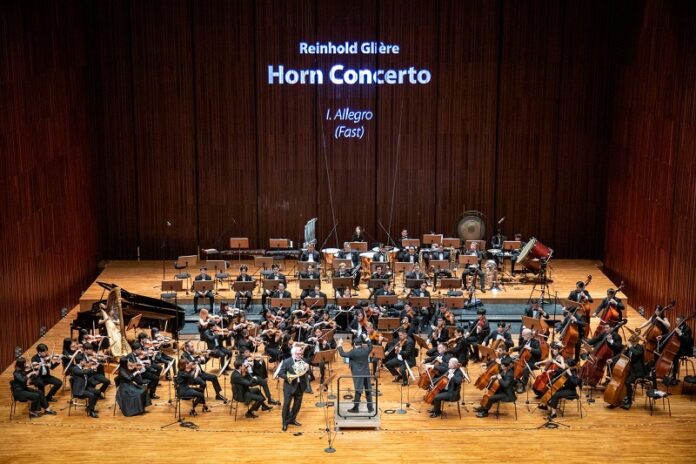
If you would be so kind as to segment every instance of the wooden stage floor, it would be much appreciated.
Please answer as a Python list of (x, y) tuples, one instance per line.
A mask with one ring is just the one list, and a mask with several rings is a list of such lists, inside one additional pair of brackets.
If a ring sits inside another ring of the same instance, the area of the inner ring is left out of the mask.
[[(28, 420), (26, 404), (20, 403), (16, 417), (9, 422), (10, 399), (7, 384), (11, 376), (12, 366), (1, 375), (6, 392), (0, 398), (0, 462), (89, 462), (139, 459), (148, 462), (277, 462), (282, 459), (287, 462), (409, 462), (425, 460), (439, 462), (540, 462), (696, 462), (696, 402), (678, 394), (682, 386), (671, 387), (677, 394), (671, 397), (671, 416), (659, 405), (652, 417), (644, 406), (644, 396), (639, 388), (634, 407), (630, 411), (605, 409), (600, 394), (596, 403), (583, 402), (584, 417), (580, 419), (574, 402), (568, 404), (566, 417), (558, 419), (567, 426), (552, 430), (538, 427), (544, 423), (544, 413), (525, 403), (526, 395), (519, 395), (517, 421), (511, 405), (501, 406), (501, 417), (476, 418), (473, 413), (462, 410), (461, 421), (452, 405), (447, 406), (447, 419), (429, 419), (421, 392), (415, 386), (410, 388), (411, 406), (406, 415), (382, 414), (381, 430), (343, 430), (336, 435), (335, 454), (326, 454), (324, 409), (314, 407), (319, 395), (306, 394), (298, 420), (304, 425), (282, 432), (279, 407), (263, 413), (256, 419), (239, 418), (235, 423), (224, 405), (214, 402), (213, 412), (193, 418), (200, 430), (194, 431), (176, 425), (161, 429), (174, 420), (173, 409), (167, 402), (167, 383), (163, 381), (158, 392), (162, 399), (143, 416), (128, 418), (112, 414), (115, 390), (110, 387), (106, 400), (99, 402), (100, 419), (89, 419), (81, 409), (71, 416), (67, 414), (68, 391), (61, 392), (54, 406), (59, 415)], [(131, 292), (147, 294), (146, 289), (157, 283), (157, 263), (131, 263), (113, 262), (101, 277), (108, 281), (115, 281)], [(611, 284), (592, 261), (556, 261), (553, 288), (565, 297), (576, 281), (589, 272), (595, 277), (590, 288), (596, 298)], [(382, 370), (380, 409), (397, 409), (400, 405), (400, 388), (392, 382), (388, 372)], [(50, 330), (41, 342), (58, 346), (69, 333), (69, 324), (79, 309), (76, 305), (69, 315)], [(464, 390), (464, 401), (478, 403), (482, 393), (467, 384)], [(644, 321), (632, 308), (627, 311), (630, 328)], [(532, 286), (520, 285), (520, 289), (507, 289), (525, 300)], [(481, 371), (480, 365), (469, 365), (469, 373), (474, 380)], [(338, 362), (335, 369), (340, 376), (349, 373), (346, 365)], [(283, 399), (274, 380), (270, 382), (274, 396)], [(130, 269), (129, 273), (116, 280), (118, 268)], [(136, 269), (151, 269), (139, 278)], [(232, 397), (227, 381), (225, 396)]]

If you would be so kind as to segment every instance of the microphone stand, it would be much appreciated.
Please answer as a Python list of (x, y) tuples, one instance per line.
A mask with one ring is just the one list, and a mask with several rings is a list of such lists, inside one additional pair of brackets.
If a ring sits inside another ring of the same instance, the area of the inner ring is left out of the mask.
[[(337, 226), (340, 222), (336, 222), (331, 230), (322, 243), (320, 250), (323, 249), (326, 243), (335, 230), (336, 230)], [(336, 245), (338, 248), (338, 243)]]
[[(166, 276), (166, 266), (165, 264), (166, 260), (166, 256), (168, 253), (169, 233), (169, 229), (171, 226), (171, 222), (166, 220), (165, 225), (165, 233), (164, 238), (161, 245), (162, 261), (162, 280), (165, 280)], [(152, 288), (157, 288), (161, 287), (161, 285), (156, 285)]]
[(382, 224), (380, 220), (378, 220), (378, 224), (387, 235), (388, 239), (388, 243), (391, 242), (394, 247), (397, 247), (396, 243), (391, 236), (389, 232)]

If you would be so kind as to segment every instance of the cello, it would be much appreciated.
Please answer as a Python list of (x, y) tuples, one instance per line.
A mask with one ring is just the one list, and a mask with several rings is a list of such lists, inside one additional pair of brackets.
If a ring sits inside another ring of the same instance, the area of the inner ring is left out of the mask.
[[(580, 377), (584, 383), (593, 387), (599, 383), (603, 377), (607, 362), (613, 355), (612, 350), (608, 346), (606, 338), (594, 348), (587, 361), (582, 367), (580, 374)], [(614, 333), (621, 327), (627, 323), (627, 319), (624, 319), (613, 328), (606, 334)]]
[(655, 372), (657, 378), (664, 378), (669, 375), (673, 366), (674, 359), (680, 349), (681, 343), (680, 337), (676, 333), (685, 323), (696, 315), (695, 313), (685, 319), (676, 327), (671, 331), (667, 337), (662, 342), (659, 357), (655, 364)]
[(491, 366), (487, 370), (481, 374), (475, 382), (475, 387), (480, 390), (484, 390), (490, 383), (491, 378), (496, 375), (500, 372), (500, 364), (497, 362), (493, 362)]
[(480, 403), (482, 407), (488, 409), (490, 405), (490, 401), (491, 397), (495, 394), (500, 387), (499, 379), (494, 378), (488, 383), (486, 392), (483, 396)]
[(567, 380), (566, 373), (570, 373), (570, 368), (566, 368), (568, 369), (563, 370), (554, 378), (549, 387), (544, 394), (539, 400), (540, 404), (547, 404), (553, 395), (558, 391), (563, 388)]
[(434, 382), (429, 390), (424, 396), (423, 400), (428, 404), (433, 404), (434, 398), (435, 400), (436, 395), (443, 391), (447, 386), (449, 382), (449, 379), (447, 375), (443, 375), (435, 382)]

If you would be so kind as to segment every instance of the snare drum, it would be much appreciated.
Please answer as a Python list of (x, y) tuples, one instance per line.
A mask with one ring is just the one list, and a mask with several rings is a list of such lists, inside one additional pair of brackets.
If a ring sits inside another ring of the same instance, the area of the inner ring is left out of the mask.
[(548, 261), (552, 256), (553, 250), (543, 244), (535, 238), (533, 236), (521, 251), (516, 261), (521, 264), (532, 272), (537, 273), (541, 270), (541, 259)]
[(332, 267), (333, 261), (340, 251), (338, 248), (326, 248), (321, 250), (326, 264), (327, 269), (331, 269)]

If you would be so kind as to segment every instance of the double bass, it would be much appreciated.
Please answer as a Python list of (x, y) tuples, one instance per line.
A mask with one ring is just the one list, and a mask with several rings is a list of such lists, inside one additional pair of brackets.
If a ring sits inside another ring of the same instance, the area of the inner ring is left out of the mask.
[[(604, 401), (609, 404), (615, 407), (621, 404), (627, 393), (625, 383), (630, 371), (631, 360), (627, 355), (622, 353), (620, 357), (613, 367), (612, 372), (611, 379), (604, 393)], [(628, 342), (632, 344), (637, 344), (640, 338), (640, 337), (637, 333), (633, 333)]]
[[(586, 337), (590, 338), (591, 334), (590, 322), (591, 314), (592, 313), (590, 304), (586, 297), (580, 297), (578, 302), (582, 310), (581, 314), (586, 324)], [(592, 275), (588, 274), (583, 287), (585, 289), (587, 288), (592, 280)]]
[(681, 327), (685, 325), (687, 321), (696, 316), (696, 314), (693, 314), (686, 318), (676, 327), (662, 340), (660, 350), (659, 357), (655, 364), (655, 372), (657, 378), (664, 378), (669, 375), (673, 366), (674, 360), (680, 349), (681, 343), (680, 337), (676, 333)]
[[(580, 377), (584, 383), (593, 387), (599, 383), (603, 377), (607, 362), (613, 355), (613, 351), (609, 348), (606, 338), (594, 348), (587, 361), (582, 367), (580, 374)], [(614, 333), (621, 327), (627, 323), (626, 319), (625, 318), (606, 334)]]
[[(651, 318), (650, 324), (646, 327), (642, 333), (637, 328), (635, 332), (641, 333), (645, 340), (644, 345), (644, 360), (646, 363), (650, 363), (654, 360), (658, 342), (658, 337), (662, 337), (662, 332), (658, 326), (654, 323), (654, 318)], [(672, 301), (669, 305), (663, 308), (663, 314), (668, 310), (674, 307), (676, 301)]]
[(563, 345), (562, 355), (566, 358), (573, 357), (575, 353), (575, 346), (579, 338), (579, 332), (577, 327), (574, 322), (572, 322), (569, 318), (575, 316), (579, 307), (576, 307), (573, 312), (569, 317), (568, 321), (566, 325), (561, 332), (560, 336), (560, 340)]
[[(601, 320), (597, 328), (594, 335), (596, 336), (602, 333), (606, 330), (608, 324), (613, 323), (619, 322), (620, 318), (620, 314), (618, 310), (614, 308), (609, 304), (596, 316)], [(618, 293), (623, 289), (625, 284), (622, 280), (619, 286), (614, 292), (614, 296)]]

